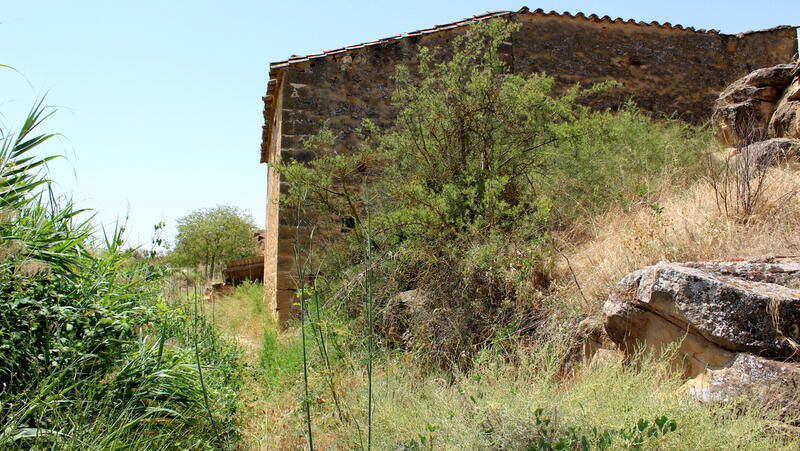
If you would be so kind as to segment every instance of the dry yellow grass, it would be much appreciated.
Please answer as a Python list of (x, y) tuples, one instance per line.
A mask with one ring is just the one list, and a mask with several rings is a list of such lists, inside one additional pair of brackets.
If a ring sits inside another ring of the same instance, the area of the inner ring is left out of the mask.
[(701, 180), (684, 192), (666, 191), (657, 205), (663, 209), (644, 207), (634, 211), (612, 211), (594, 221), (590, 239), (568, 253), (572, 268), (580, 284), (588, 304), (584, 307), (588, 313), (597, 313), (616, 282), (626, 274), (634, 270), (663, 261), (719, 260), (771, 255), (800, 255), (800, 196), (794, 195), (800, 188), (800, 172), (789, 167), (773, 168), (767, 174), (764, 202), (757, 214), (744, 221), (726, 216), (717, 205), (713, 189), (709, 183)]

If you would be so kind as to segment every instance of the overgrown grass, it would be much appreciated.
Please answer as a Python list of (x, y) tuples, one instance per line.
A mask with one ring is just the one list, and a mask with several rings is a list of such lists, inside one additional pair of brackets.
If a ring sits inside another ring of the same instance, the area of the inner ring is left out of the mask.
[[(677, 431), (645, 443), (646, 449), (792, 449), (799, 442), (786, 440), (776, 433), (768, 433), (769, 417), (764, 417), (757, 407), (740, 404), (709, 407), (692, 403), (674, 392), (680, 384), (678, 379), (669, 375), (661, 362), (650, 361), (638, 371), (621, 366), (619, 361), (603, 362), (584, 369), (570, 380), (559, 380), (554, 373), (541, 369), (528, 355), (520, 364), (510, 365), (496, 356), (485, 355), (476, 362), (475, 369), (451, 382), (446, 378), (409, 375), (405, 362), (387, 362), (377, 383), (376, 432), (380, 449), (397, 449), (403, 443), (433, 441), (435, 449), (526, 449), (541, 436), (542, 426), (536, 424), (535, 410), (541, 408), (563, 434), (571, 427), (576, 427), (587, 433), (592, 430), (617, 430), (636, 425), (640, 419), (649, 420), (663, 415), (676, 422)], [(364, 390), (363, 384), (352, 392), (361, 396)], [(626, 448), (618, 440), (613, 449)], [(352, 433), (349, 438), (354, 444), (356, 439)]]
[(273, 323), (265, 326), (262, 344), (259, 355), (259, 364), (263, 372), (262, 377), (263, 383), (272, 390), (280, 390), (288, 383), (293, 383), (297, 378), (302, 366), (302, 348), (299, 340), (292, 335), (280, 337), (277, 326)]
[[(588, 240), (578, 245), (565, 244), (565, 252), (569, 257), (585, 296), (583, 309), (589, 314), (599, 314), (599, 310), (613, 286), (623, 276), (633, 270), (662, 261), (681, 261), (796, 255), (800, 253), (800, 202), (797, 196), (787, 196), (800, 188), (800, 172), (790, 166), (771, 168), (766, 174), (766, 185), (762, 208), (770, 213), (750, 217), (746, 223), (729, 216), (715, 204), (713, 187), (703, 180), (698, 180), (684, 190), (664, 190), (653, 202), (659, 207), (643, 206), (626, 211), (618, 207), (587, 222), (583, 230), (590, 235)], [(563, 260), (560, 266), (563, 284), (573, 290), (575, 286)]]
[[(650, 426), (661, 416), (675, 423), (675, 430), (668, 433), (641, 437), (643, 449), (797, 449), (800, 439), (781, 428), (775, 413), (764, 411), (757, 400), (738, 399), (727, 403), (709, 405), (693, 401), (682, 393), (680, 375), (673, 373), (668, 356), (642, 356), (636, 366), (623, 365), (620, 355), (607, 352), (592, 362), (578, 365), (566, 374), (562, 365), (564, 356), (568, 353), (569, 331), (551, 333), (552, 341), (533, 347), (516, 347), (516, 358), (509, 362), (506, 350), (486, 349), (477, 355), (470, 371), (463, 373), (432, 371), (406, 352), (383, 352), (374, 367), (374, 445), (376, 449), (422, 450), (427, 449), (543, 449), (540, 443), (555, 443), (574, 434), (585, 438), (592, 444), (589, 449), (630, 449), (632, 442), (619, 433), (635, 429), (645, 420)], [(312, 411), (316, 445), (324, 449), (361, 449), (364, 442), (357, 425), (365, 426), (367, 386), (366, 370), (357, 355), (343, 359), (337, 370), (341, 401), (349, 417), (344, 421), (338, 420), (319, 366), (314, 366), (310, 375), (311, 395), (317, 399)], [(302, 446), (305, 426), (299, 403), (300, 388), (297, 384), (273, 395), (272, 402), (295, 407), (291, 414), (280, 414), (282, 427), (271, 429), (269, 440), (278, 446)], [(610, 447), (599, 448), (597, 437), (606, 433), (612, 436)]]
[(37, 157), (32, 150), (54, 135), (36, 133), (48, 115), (40, 102), (32, 110), (17, 133), (0, 129), (0, 292), (3, 301), (0, 305), (0, 412), (3, 426), (0, 432), (0, 448), (14, 449), (231, 449), (239, 436), (232, 418), (236, 410), (239, 352), (220, 337), (216, 328), (197, 313), (197, 304), (184, 297), (174, 302), (159, 295), (159, 282), (167, 270), (152, 258), (144, 258), (137, 252), (123, 250), (123, 226), (101, 232), (93, 226), (90, 214), (55, 193), (44, 169), (51, 157)]

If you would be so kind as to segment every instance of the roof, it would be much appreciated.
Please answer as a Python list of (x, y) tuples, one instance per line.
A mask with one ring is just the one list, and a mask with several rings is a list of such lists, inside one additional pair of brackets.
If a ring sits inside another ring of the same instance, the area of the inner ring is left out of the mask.
[[(573, 15), (569, 12), (559, 13), (555, 11), (546, 12), (540, 8), (532, 11), (527, 7), (523, 7), (518, 11), (492, 11), (449, 23), (368, 42), (357, 44), (315, 54), (300, 56), (294, 55), (287, 60), (272, 62), (270, 66), (268, 87), (267, 94), (264, 98), (266, 105), (265, 118), (270, 119), (265, 122), (264, 138), (262, 142), (261, 163), (267, 162), (267, 148), (271, 136), (272, 120), (276, 104), (279, 73), (281, 69), (312, 60), (322, 58), (372, 46), (384, 44), (412, 37), (425, 35), (463, 27), (485, 20), (508, 16), (516, 14), (526, 14), (584, 20), (597, 23), (623, 24), (705, 34), (720, 34), (719, 30), (713, 29), (708, 30), (691, 27), (685, 27), (679, 24), (673, 25), (668, 22), (661, 23), (656, 21), (646, 22), (619, 18), (613, 19), (609, 16), (600, 17), (595, 14), (586, 15), (582, 11)], [(737, 34), (736, 36), (773, 31), (798, 27), (785, 25), (763, 30), (746, 32)]]

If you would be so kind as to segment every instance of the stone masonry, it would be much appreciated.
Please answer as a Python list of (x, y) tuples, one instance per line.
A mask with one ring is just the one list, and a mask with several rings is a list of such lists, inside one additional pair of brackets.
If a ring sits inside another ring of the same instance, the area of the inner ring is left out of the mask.
[[(596, 108), (617, 108), (631, 97), (642, 110), (663, 115), (672, 115), (697, 124), (709, 118), (714, 101), (727, 84), (758, 68), (791, 61), (797, 54), (796, 27), (788, 26), (732, 35), (657, 22), (646, 23), (591, 15), (533, 11), (523, 8), (516, 12), (504, 11), (488, 13), (449, 24), (313, 55), (272, 63), (265, 105), (261, 163), (272, 163), (289, 159), (307, 162), (316, 156), (302, 147), (302, 139), (317, 132), (325, 122), (338, 135), (340, 146), (351, 148), (358, 142), (353, 130), (366, 117), (381, 125), (389, 125), (394, 114), (390, 104), (395, 66), (401, 63), (414, 69), (419, 46), (447, 48), (451, 39), (479, 21), (497, 18), (517, 22), (522, 26), (502, 48), (512, 72), (519, 73), (545, 72), (556, 80), (558, 90), (579, 83), (586, 85), (607, 80), (618, 80), (623, 86), (591, 101)], [(279, 206), (281, 183), (275, 169), (269, 164), (264, 275), (265, 296), (276, 318), (281, 322), (289, 318), (295, 293), (293, 217)]]

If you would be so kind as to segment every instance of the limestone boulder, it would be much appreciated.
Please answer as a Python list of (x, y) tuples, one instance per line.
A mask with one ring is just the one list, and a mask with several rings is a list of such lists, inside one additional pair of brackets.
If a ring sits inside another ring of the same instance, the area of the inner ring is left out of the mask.
[(755, 169), (767, 166), (784, 163), (788, 161), (795, 161), (800, 160), (800, 139), (788, 138), (774, 138), (757, 142), (743, 148), (739, 152), (738, 158), (747, 166)]
[(775, 411), (784, 416), (796, 417), (800, 409), (800, 393), (797, 389), (800, 385), (800, 364), (771, 360), (747, 353), (737, 353), (729, 363), (721, 368), (708, 368), (700, 374), (686, 383), (683, 388), (690, 395), (704, 402), (726, 401), (733, 398), (743, 396), (764, 401)]
[[(797, 73), (798, 63), (792, 63), (759, 69), (729, 85), (719, 96), (715, 104), (712, 119), (715, 135), (725, 146), (742, 147), (763, 140), (769, 136), (776, 137), (788, 135), (769, 135), (770, 125), (778, 103), (786, 91), (786, 87), (791, 84)], [(785, 107), (788, 111), (791, 107)]]
[(739, 147), (748, 145), (761, 140), (768, 136), (768, 126), (775, 108), (775, 103), (752, 99), (739, 102), (717, 104), (712, 115), (712, 121), (715, 137), (727, 147)]
[(210, 286), (204, 290), (203, 300), (214, 300), (218, 298), (223, 297), (232, 293), (234, 288), (230, 285), (223, 283), (214, 283)]
[(775, 109), (768, 126), (768, 136), (773, 137), (779, 137), (800, 138), (800, 64), (794, 72), (791, 80), (783, 90), (780, 98), (777, 102)]
[(770, 67), (757, 69), (746, 76), (740, 79), (727, 88), (720, 97), (723, 97), (726, 93), (736, 89), (736, 86), (741, 85), (760, 87), (779, 87), (781, 90), (797, 75), (798, 63), (788, 63), (786, 64), (781, 64)]
[[(643, 348), (655, 350), (675, 349), (675, 363), (693, 383), (692, 393), (700, 398), (719, 399), (750, 393), (771, 393), (775, 390), (784, 391), (783, 401), (800, 381), (800, 347), (800, 261), (778, 258), (746, 261), (675, 263), (660, 263), (634, 272), (624, 277), (604, 305), (605, 329), (610, 339), (629, 356)], [(769, 375), (781, 374), (780, 378)]]

